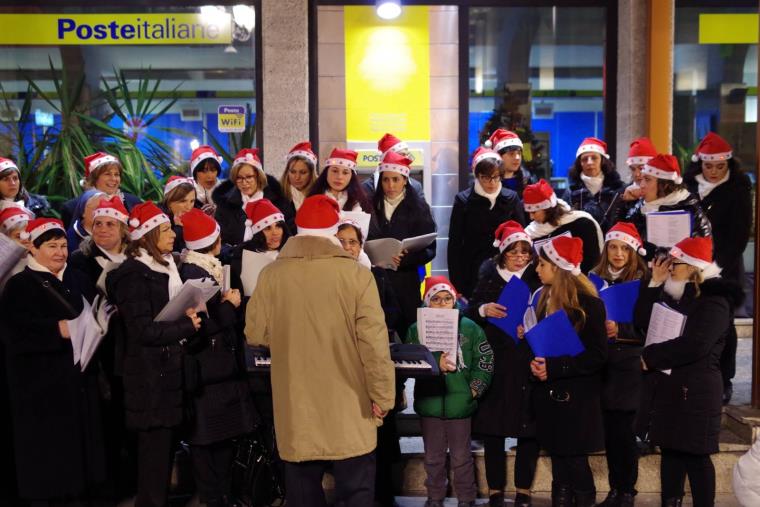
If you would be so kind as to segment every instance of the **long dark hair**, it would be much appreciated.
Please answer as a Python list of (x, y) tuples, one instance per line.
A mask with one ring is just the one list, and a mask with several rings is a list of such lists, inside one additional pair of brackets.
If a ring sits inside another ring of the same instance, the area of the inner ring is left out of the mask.
[[(263, 229), (254, 234), (252, 238), (243, 244), (244, 249), (262, 253), (269, 250), (267, 246), (266, 238)], [(283, 220), (274, 224), (281, 226), (283, 233), (280, 245), (277, 249), (279, 251), (281, 250), (290, 236), (290, 233), (287, 225)]]
[(13, 198), (14, 201), (24, 200), (25, 205), (29, 202), (30, 195), (24, 186), (23, 180), (21, 177), (20, 171), (16, 171), (16, 169), (9, 168), (4, 171), (0, 172), (0, 179), (4, 178), (9, 175), (13, 172), (17, 173), (19, 181), (19, 189), (17, 193)]
[[(358, 203), (364, 212), (371, 213), (371, 205), (359, 181), (358, 174), (352, 170), (351, 178), (345, 190), (348, 196), (347, 201), (343, 208), (344, 211), (352, 211), (354, 205)], [(309, 192), (308, 196), (323, 195), (329, 189), (329, 185), (327, 181), (327, 176), (329, 171), (329, 167), (323, 170)]]
[[(683, 177), (684, 184), (688, 184), (694, 181), (696, 176), (697, 175), (702, 173), (702, 161), (700, 160), (695, 161), (697, 162), (691, 161)], [(729, 175), (729, 179), (739, 174), (743, 174), (744, 172), (741, 166), (741, 161), (735, 157), (728, 159), (727, 163)]]
[[(604, 177), (604, 182), (606, 185), (608, 177), (614, 178), (616, 175), (618, 180), (620, 179), (614, 164), (611, 160), (600, 154), (601, 160), (601, 170)], [(579, 182), (582, 171), (581, 156), (579, 155), (575, 160), (568, 173), (568, 178), (572, 181)]]
[[(372, 205), (375, 212), (380, 217), (384, 217), (383, 203), (385, 198), (384, 191), (382, 185), (382, 173), (381, 173), (374, 193)], [(402, 202), (409, 204), (416, 209), (421, 207), (421, 200), (418, 196), (417, 192), (408, 185), (410, 179), (406, 178), (405, 191), (405, 196)]]

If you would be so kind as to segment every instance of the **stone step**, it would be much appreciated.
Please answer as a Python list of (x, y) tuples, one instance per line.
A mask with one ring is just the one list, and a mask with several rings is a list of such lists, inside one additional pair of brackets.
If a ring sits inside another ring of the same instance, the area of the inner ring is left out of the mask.
[(734, 324), (739, 338), (752, 338), (753, 318), (734, 318)]

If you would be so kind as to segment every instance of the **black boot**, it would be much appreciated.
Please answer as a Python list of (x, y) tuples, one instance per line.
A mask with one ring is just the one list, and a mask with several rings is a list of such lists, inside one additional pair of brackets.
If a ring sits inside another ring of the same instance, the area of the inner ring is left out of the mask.
[(552, 486), (552, 507), (574, 507), (574, 498), (573, 493), (570, 487), (565, 485), (559, 486)]
[(595, 506), (596, 502), (596, 490), (584, 491), (577, 491), (577, 489), (574, 493), (576, 507), (591, 507)]
[(489, 497), (489, 501), (488, 506), (491, 507), (504, 507), (504, 497), (503, 493), (497, 493), (495, 494), (491, 494)]
[(514, 507), (531, 507), (532, 505), (531, 500), (531, 496), (523, 493), (517, 493), (514, 502)]
[(599, 507), (620, 507), (620, 498), (621, 494), (618, 490), (613, 488), (609, 491), (607, 496), (604, 501), (598, 504)]
[(673, 497), (671, 498), (663, 499), (662, 507), (681, 507), (682, 505), (682, 497)]

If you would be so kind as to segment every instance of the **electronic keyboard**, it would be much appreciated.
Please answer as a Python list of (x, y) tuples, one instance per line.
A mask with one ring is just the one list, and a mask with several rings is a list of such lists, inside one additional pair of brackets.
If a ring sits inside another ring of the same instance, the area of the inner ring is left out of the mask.
[[(390, 348), (390, 353), (394, 366), (397, 378), (403, 379), (407, 378), (422, 377), (440, 375), (440, 370), (430, 351), (425, 346), (417, 344), (403, 344), (391, 343)], [(251, 374), (268, 374), (271, 367), (271, 355), (269, 349), (264, 347), (254, 347), (246, 346), (246, 361), (247, 371)]]

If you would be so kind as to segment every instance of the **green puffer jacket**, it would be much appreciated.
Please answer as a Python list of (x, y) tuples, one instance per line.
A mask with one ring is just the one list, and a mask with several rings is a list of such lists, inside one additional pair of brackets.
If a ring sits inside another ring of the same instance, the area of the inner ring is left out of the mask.
[[(471, 416), (477, 408), (476, 398), (482, 397), (490, 383), (493, 371), (493, 353), (482, 329), (473, 321), (460, 315), (459, 328), (459, 342), (462, 354), (463, 364), (457, 358), (457, 371), (446, 373), (440, 376), (426, 379), (420, 377), (415, 381), (414, 398), (414, 408), (416, 413), (423, 417), (435, 417), (447, 419), (463, 419)], [(420, 344), (416, 323), (409, 328), (406, 338), (406, 343)], [(436, 351), (433, 355), (436, 361), (440, 360), (441, 353)], [(471, 390), (477, 394), (474, 399)]]

